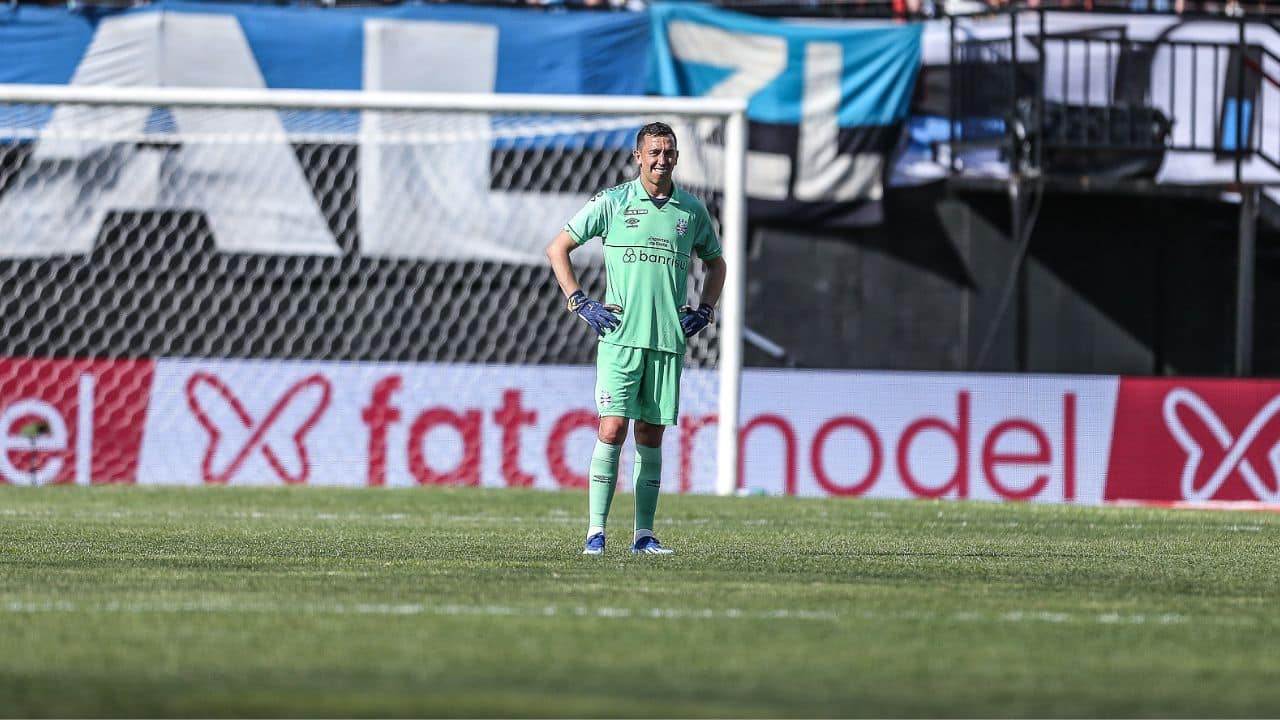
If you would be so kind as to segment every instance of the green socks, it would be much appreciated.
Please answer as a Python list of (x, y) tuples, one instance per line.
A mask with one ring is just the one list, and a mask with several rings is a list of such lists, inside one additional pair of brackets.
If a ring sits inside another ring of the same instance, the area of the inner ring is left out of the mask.
[(661, 482), (662, 448), (647, 447), (637, 444), (634, 468), (635, 525), (637, 531), (643, 530), (652, 531), (653, 529)]
[[(604, 531), (616, 487), (618, 475), (618, 463), (622, 447), (597, 440), (592, 456), (589, 475), (589, 504), (590, 522), (588, 536)], [(637, 444), (634, 471), (635, 530), (644, 534), (652, 534), (661, 483), (662, 449), (648, 447)]]
[(590, 464), (589, 475), (589, 501), (590, 523), (589, 535), (603, 531), (605, 527), (618, 478), (618, 462), (621, 451), (621, 445), (610, 445), (597, 439)]

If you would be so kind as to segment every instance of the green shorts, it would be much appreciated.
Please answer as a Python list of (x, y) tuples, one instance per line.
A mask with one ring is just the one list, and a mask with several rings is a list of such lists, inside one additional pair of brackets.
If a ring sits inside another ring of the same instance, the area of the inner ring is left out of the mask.
[(596, 393), (597, 408), (599, 416), (619, 416), (665, 426), (674, 425), (678, 419), (680, 380), (684, 357), (677, 354), (599, 342), (598, 347)]

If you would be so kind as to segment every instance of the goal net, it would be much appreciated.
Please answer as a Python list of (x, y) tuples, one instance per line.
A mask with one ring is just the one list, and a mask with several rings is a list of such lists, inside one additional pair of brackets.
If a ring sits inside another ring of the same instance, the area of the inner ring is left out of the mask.
[[(3, 86), (0, 94), (0, 398), (6, 452), (0, 458), (0, 482), (164, 482), (370, 484), (450, 483), (555, 487), (580, 485), (590, 451), (586, 414), (594, 409), (594, 335), (569, 313), (543, 253), (548, 242), (595, 192), (635, 177), (630, 151), (639, 126), (660, 119), (676, 128), (681, 156), (675, 180), (704, 201), (718, 226), (732, 268), (719, 322), (690, 342), (682, 390), (682, 425), (667, 433), (668, 484), (695, 493), (732, 489), (736, 451), (735, 417), (740, 365), (743, 123), (740, 104), (716, 100)], [(598, 240), (572, 255), (585, 291), (601, 298), (607, 281)], [(688, 298), (696, 302), (702, 282), (701, 263), (693, 263)]]

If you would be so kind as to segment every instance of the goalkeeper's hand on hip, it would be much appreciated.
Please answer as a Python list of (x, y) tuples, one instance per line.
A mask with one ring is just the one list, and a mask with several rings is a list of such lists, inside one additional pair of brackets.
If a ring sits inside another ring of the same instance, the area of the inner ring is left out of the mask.
[(696, 309), (688, 305), (683, 306), (680, 310), (681, 318), (681, 324), (685, 337), (691, 337), (699, 332), (712, 322), (713, 308), (704, 302)]
[(588, 298), (582, 290), (577, 290), (568, 298), (568, 309), (580, 317), (600, 336), (604, 336), (607, 332), (615, 329), (621, 324), (617, 315), (623, 311), (620, 306), (612, 304), (602, 304), (595, 300)]

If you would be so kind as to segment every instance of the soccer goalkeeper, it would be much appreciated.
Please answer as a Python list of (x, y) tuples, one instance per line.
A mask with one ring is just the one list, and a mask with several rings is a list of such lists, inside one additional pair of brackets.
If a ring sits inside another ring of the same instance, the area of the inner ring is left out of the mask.
[[(655, 121), (638, 130), (633, 156), (638, 166), (638, 178), (596, 194), (550, 243), (546, 252), (559, 285), (568, 299), (568, 306), (599, 335), (595, 396), (599, 417), (598, 436), (589, 466), (589, 524), (584, 554), (597, 555), (604, 553), (608, 515), (618, 478), (618, 461), (630, 420), (634, 420), (635, 457), (633, 478), (635, 505), (632, 553), (668, 554), (653, 532), (661, 479), (663, 430), (677, 421), (680, 379), (687, 339), (709, 325), (726, 277), (726, 266), (707, 209), (696, 197), (674, 185), (672, 177), (679, 156), (673, 128)], [(597, 236), (603, 239), (607, 282), (605, 304), (586, 296), (580, 287), (569, 253)], [(694, 252), (707, 265), (703, 293), (696, 308), (685, 305), (689, 264)]]

